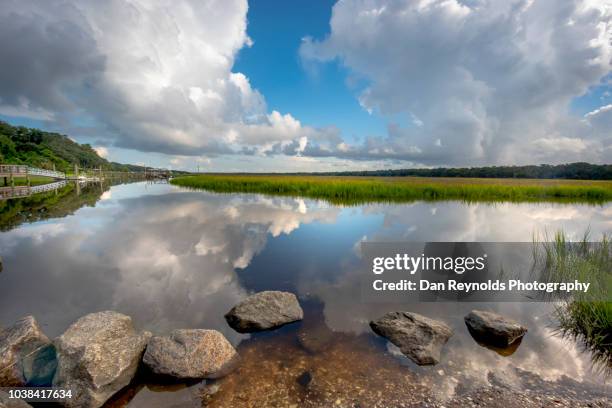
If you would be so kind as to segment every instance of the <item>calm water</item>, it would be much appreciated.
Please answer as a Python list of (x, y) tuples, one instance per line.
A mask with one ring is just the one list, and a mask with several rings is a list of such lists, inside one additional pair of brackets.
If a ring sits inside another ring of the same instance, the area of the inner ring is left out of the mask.
[[(0, 324), (4, 326), (27, 314), (35, 315), (49, 336), (58, 336), (72, 321), (89, 312), (112, 309), (132, 316), (138, 326), (161, 334), (176, 328), (214, 328), (224, 333), (244, 357), (241, 369), (207, 388), (200, 384), (157, 385), (152, 379), (143, 379), (117, 398), (113, 405), (135, 407), (200, 405), (203, 397), (212, 406), (248, 405), (253, 402), (289, 404), (333, 398), (331, 402), (355, 396), (366, 406), (377, 383), (383, 381), (390, 398), (401, 398), (411, 386), (442, 401), (482, 384), (501, 382), (516, 388), (582, 395), (606, 395), (611, 389), (592, 369), (588, 354), (581, 352), (580, 346), (555, 336), (550, 305), (521, 303), (479, 304), (366, 304), (361, 302), (356, 249), (361, 241), (531, 241), (534, 233), (565, 231), (571, 238), (580, 238), (589, 227), (593, 238), (612, 231), (612, 206), (544, 204), (467, 204), (455, 202), (365, 205), (356, 207), (340, 207), (317, 201), (256, 195), (222, 195), (184, 190), (169, 185), (136, 183), (90, 192), (86, 203), (61, 210), (37, 210), (2, 218), (14, 228), (0, 233), (0, 254), (4, 260), (4, 270), (0, 274)], [(368, 321), (392, 310), (409, 310), (446, 321), (456, 332), (444, 349), (442, 364), (425, 369), (414, 366), (369, 330)], [(305, 305), (306, 321), (269, 333), (250, 336), (236, 333), (225, 324), (223, 314), (251, 292), (276, 289), (294, 291)], [(497, 310), (522, 322), (530, 329), (519, 348), (508, 357), (480, 346), (467, 333), (462, 316), (476, 307)], [(307, 372), (320, 390), (309, 391), (296, 379)], [(297, 339), (308, 335), (316, 339), (314, 348), (305, 349)], [(201, 397), (206, 389), (218, 390), (213, 396)]]

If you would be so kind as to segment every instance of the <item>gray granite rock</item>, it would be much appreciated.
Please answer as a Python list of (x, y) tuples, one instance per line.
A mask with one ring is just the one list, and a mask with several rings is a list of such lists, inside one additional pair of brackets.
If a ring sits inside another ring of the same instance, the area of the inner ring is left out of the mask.
[(500, 347), (508, 347), (526, 334), (528, 329), (513, 320), (493, 312), (478, 310), (472, 310), (464, 319), (466, 324), (473, 337), (478, 341)]
[(215, 330), (186, 329), (173, 331), (169, 336), (155, 336), (150, 340), (142, 360), (154, 373), (184, 379), (218, 378), (226, 374), (234, 367), (238, 357), (236, 350), (222, 334)]
[(418, 365), (430, 365), (437, 364), (440, 360), (441, 350), (444, 345), (453, 334), (452, 329), (444, 323), (423, 316), (415, 313), (407, 312), (390, 312), (378, 319), (370, 322), (370, 326), (375, 333), (386, 338), (400, 349), (402, 353), (408, 357)]
[(241, 333), (252, 332), (271, 329), (293, 322), (298, 321), (303, 319), (303, 312), (295, 295), (287, 292), (273, 291), (263, 291), (250, 296), (230, 310), (225, 316), (229, 325), (237, 331)]
[(30, 385), (49, 385), (51, 379), (55, 370), (55, 355), (52, 343), (41, 330), (35, 318), (30, 316), (21, 319), (10, 327), (0, 331), (0, 387), (10, 387)]
[(65, 333), (55, 340), (58, 358), (58, 367), (53, 382), (53, 386), (72, 390), (73, 397), (64, 401), (64, 405), (70, 407), (90, 408), (102, 406), (111, 396), (130, 383), (137, 370), (147, 343), (152, 334), (145, 332), (137, 332), (134, 328), (130, 317), (113, 311), (105, 311), (84, 316), (71, 325)]

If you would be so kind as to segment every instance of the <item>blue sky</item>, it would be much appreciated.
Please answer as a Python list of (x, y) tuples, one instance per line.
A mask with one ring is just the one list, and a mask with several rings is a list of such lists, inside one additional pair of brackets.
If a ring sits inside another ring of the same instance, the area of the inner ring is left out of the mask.
[(582, 116), (594, 110), (603, 105), (607, 105), (612, 103), (612, 87), (609, 81), (612, 81), (612, 75), (607, 75), (602, 81), (590, 87), (587, 92), (580, 96), (573, 99), (570, 105), (570, 109), (572, 113), (577, 115)]
[(551, 0), (538, 0), (518, 8), (523, 0), (468, 2), (461, 0), (284, 1), (276, 0), (179, 0), (175, 7), (166, 8), (146, 0), (101, 4), (51, 0), (44, 2), (9, 2), (0, 12), (0, 49), (8, 62), (0, 68), (0, 118), (9, 122), (65, 133), (80, 142), (90, 143), (111, 160), (176, 168), (224, 171), (287, 171), (351, 169), (391, 167), (548, 163), (575, 161), (608, 162), (612, 151), (612, 101), (610, 83), (612, 3), (563, 0), (564, 7)]
[(318, 127), (333, 125), (338, 126), (348, 138), (385, 133), (385, 120), (379, 116), (368, 114), (359, 104), (357, 97), (360, 88), (347, 86), (348, 70), (337, 61), (319, 65), (313, 68), (316, 72), (309, 71), (299, 56), (299, 49), (303, 38), (308, 36), (322, 40), (330, 31), (329, 23), (334, 0), (309, 1), (301, 0), (287, 2), (278, 0), (249, 2), (248, 21), (248, 33), (255, 45), (240, 50), (233, 70), (244, 73), (251, 79), (251, 84), (265, 95), (269, 108), (281, 111), (288, 111), (305, 123)]

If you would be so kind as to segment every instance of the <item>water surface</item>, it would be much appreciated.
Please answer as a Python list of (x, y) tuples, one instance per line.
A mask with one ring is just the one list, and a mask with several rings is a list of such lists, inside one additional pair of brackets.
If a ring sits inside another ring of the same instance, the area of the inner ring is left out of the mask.
[[(177, 328), (210, 328), (220, 330), (238, 349), (244, 359), (240, 369), (214, 384), (157, 384), (155, 379), (143, 378), (115, 399), (114, 406), (200, 406), (203, 400), (211, 406), (311, 405), (322, 406), (332, 403), (367, 406), (407, 400), (409, 394), (444, 401), (476, 387), (499, 382), (517, 389), (586, 396), (606, 395), (610, 390), (579, 345), (555, 335), (550, 304), (507, 303), (487, 304), (460, 303), (394, 304), (367, 304), (360, 301), (360, 281), (356, 266), (361, 241), (531, 241), (534, 234), (562, 230), (571, 238), (579, 239), (588, 228), (593, 238), (612, 231), (612, 205), (590, 205), (535, 203), (468, 204), (457, 202), (382, 204), (342, 207), (319, 201), (248, 194), (216, 194), (186, 190), (165, 184), (136, 183), (99, 188), (84, 197), (86, 206), (72, 205), (58, 211), (39, 209), (3, 216), (5, 232), (0, 233), (0, 254), (4, 260), (4, 270), (0, 274), (0, 324), (4, 326), (25, 315), (34, 314), (50, 337), (59, 335), (75, 320), (86, 313), (109, 309), (131, 315), (138, 327), (162, 334)], [(445, 348), (441, 364), (425, 368), (414, 366), (392, 346), (371, 332), (367, 322), (391, 310), (410, 310), (447, 322), (456, 332)], [(238, 334), (228, 327), (222, 315), (250, 293), (263, 290), (288, 290), (296, 293), (305, 307), (305, 321), (273, 332), (254, 335)], [(514, 354), (505, 356), (476, 344), (465, 328), (462, 317), (473, 308), (489, 308), (519, 320), (530, 330)], [(81, 202), (75, 192), (71, 202)]]

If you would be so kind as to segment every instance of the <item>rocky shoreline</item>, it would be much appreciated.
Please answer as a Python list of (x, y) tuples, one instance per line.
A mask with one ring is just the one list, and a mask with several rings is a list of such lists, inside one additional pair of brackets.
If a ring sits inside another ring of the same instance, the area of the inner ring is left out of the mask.
[[(138, 370), (144, 367), (159, 376), (171, 377), (177, 380), (220, 378), (235, 369), (239, 362), (238, 353), (224, 335), (216, 330), (196, 329), (176, 330), (165, 336), (155, 336), (147, 331), (137, 331), (130, 317), (114, 311), (103, 311), (83, 316), (75, 322), (60, 336), (52, 341), (44, 334), (34, 316), (27, 316), (0, 332), (0, 387), (20, 387), (43, 386), (71, 390), (71, 396), (57, 402), (69, 408), (98, 408), (133, 381)], [(229, 325), (241, 333), (273, 329), (303, 319), (303, 313), (296, 296), (290, 293), (274, 291), (255, 293), (230, 310), (226, 316)], [(4, 395), (0, 401), (0, 408), (8, 404)]]
[[(265, 370), (266, 356), (273, 357), (277, 351), (269, 350), (257, 367), (242, 364), (241, 356), (221, 332), (207, 329), (186, 329), (176, 330), (167, 335), (154, 335), (149, 332), (136, 330), (130, 317), (113, 311), (104, 311), (86, 315), (76, 321), (60, 336), (52, 341), (42, 332), (34, 317), (29, 316), (0, 331), (0, 387), (51, 386), (72, 390), (72, 397), (58, 402), (67, 407), (97, 408), (102, 406), (132, 382), (139, 371), (143, 369), (160, 378), (171, 378), (175, 381), (219, 379), (235, 371), (249, 374), (256, 389), (260, 378), (254, 370)], [(350, 375), (335, 371), (336, 378), (324, 369), (314, 372), (298, 368), (287, 388), (302, 396), (302, 406), (418, 406), (440, 406), (423, 388), (407, 382), (383, 396), (366, 382), (353, 381), (352, 387), (345, 387), (345, 393), (331, 394), (325, 386)], [(442, 359), (442, 349), (454, 331), (444, 323), (414, 313), (401, 311), (388, 313), (370, 323), (372, 330), (399, 348), (402, 353), (418, 365), (434, 365)], [(296, 296), (287, 292), (268, 291), (253, 294), (232, 308), (225, 316), (229, 326), (241, 333), (271, 330), (303, 319), (304, 314)], [(491, 312), (474, 310), (465, 317), (467, 328), (478, 343), (492, 348), (517, 347), (528, 329), (505, 317)], [(490, 387), (448, 400), (444, 406), (499, 406), (504, 408), (546, 406), (547, 401), (528, 393), (497, 387)], [(332, 331), (304, 323), (297, 334), (297, 343), (303, 355), (335, 353)], [(223, 387), (222, 399), (232, 402), (227, 406), (249, 406), (263, 402), (261, 392), (242, 400), (239, 390), (233, 388), (231, 378)], [(0, 408), (22, 408), (30, 405), (22, 401), (8, 401), (6, 394), (0, 394)], [(216, 398), (219, 387), (209, 386), (203, 388), (201, 396), (203, 403)], [(552, 406), (576, 406), (577, 400), (562, 396), (553, 398)], [(341, 360), (340, 354), (331, 354), (325, 364), (346, 364), (350, 370), (357, 363)], [(396, 364), (390, 360), (388, 368), (379, 367), (388, 371), (391, 384)], [(263, 393), (270, 393), (270, 403), (279, 389), (266, 389)], [(598, 400), (592, 400), (588, 406), (600, 407)], [(257, 350), (247, 349), (246, 353), (257, 353)], [(283, 406), (281, 401), (275, 401), (276, 406)], [(352, 347), (348, 337), (346, 347)], [(226, 393), (234, 389), (235, 396)], [(282, 399), (291, 406), (288, 397)], [(377, 352), (369, 349), (364, 354)]]

